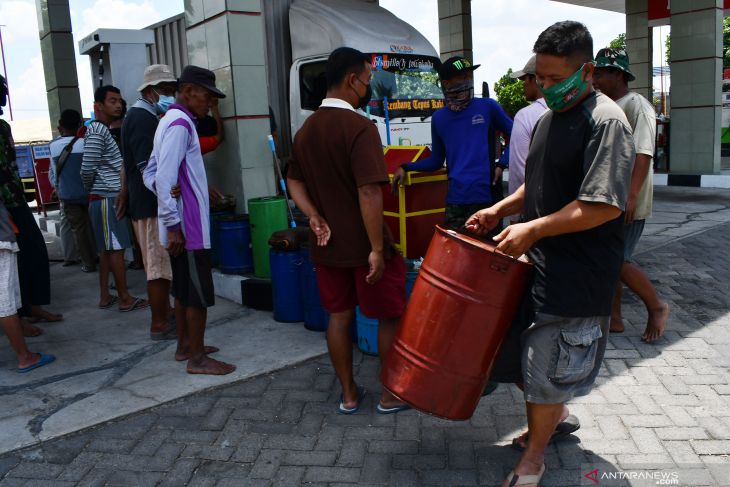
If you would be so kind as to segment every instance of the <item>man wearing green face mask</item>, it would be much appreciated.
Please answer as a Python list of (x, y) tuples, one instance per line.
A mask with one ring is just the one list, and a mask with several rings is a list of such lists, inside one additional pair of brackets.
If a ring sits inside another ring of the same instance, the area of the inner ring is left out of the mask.
[(524, 389), (529, 431), (514, 440), (514, 445), (525, 451), (503, 485), (537, 485), (545, 470), (545, 450), (549, 442), (566, 435), (555, 427), (568, 416), (567, 401), (590, 392), (601, 364), (607, 341), (613, 295), (623, 260), (623, 213), (627, 201), (634, 158), (634, 146), (629, 123), (621, 109), (606, 96), (593, 91), (593, 38), (582, 23), (567, 21), (555, 24), (541, 33), (534, 46), (537, 82), (550, 110), (538, 122), (533, 133), (526, 165), (525, 183), (511, 196), (491, 207), (478, 211), (467, 222), (467, 229), (479, 234), (487, 233), (504, 216), (522, 212), (525, 222), (509, 226), (495, 238), (499, 251), (515, 257), (526, 253), (535, 266), (534, 280), (497, 360), (492, 380), (517, 383)]

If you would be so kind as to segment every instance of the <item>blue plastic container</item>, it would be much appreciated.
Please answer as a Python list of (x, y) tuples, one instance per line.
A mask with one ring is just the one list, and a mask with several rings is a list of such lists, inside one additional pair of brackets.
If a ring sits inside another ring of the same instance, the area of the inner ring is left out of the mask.
[(274, 321), (289, 323), (300, 322), (304, 320), (304, 308), (301, 273), (303, 266), (303, 259), (301, 251), (282, 251), (270, 249), (270, 263), (273, 297)]
[(305, 328), (315, 331), (326, 331), (328, 326), (329, 314), (323, 309), (320, 298), (316, 275), (316, 268), (309, 258), (309, 249), (304, 246), (301, 250), (303, 263), (301, 272), (304, 313), (304, 324)]
[(418, 275), (418, 271), (407, 271), (406, 274), (406, 281), (405, 285), (406, 289), (406, 300), (408, 301), (411, 295), (416, 279)]
[(251, 242), (250, 227), (248, 215), (227, 215), (216, 218), (216, 227), (218, 250), (218, 256), (221, 272), (229, 274), (239, 274), (253, 272), (253, 259), (251, 249)]
[(356, 309), (357, 337), (357, 344), (359, 349), (364, 353), (370, 355), (378, 355), (378, 327), (379, 323), (377, 319), (369, 318), (362, 314), (359, 305)]
[(210, 251), (211, 267), (218, 267), (220, 263), (218, 252), (220, 245), (220, 238), (218, 224), (218, 219), (225, 216), (233, 215), (232, 211), (229, 210), (225, 211), (211, 212), (209, 217), (210, 229), (210, 237), (211, 247)]

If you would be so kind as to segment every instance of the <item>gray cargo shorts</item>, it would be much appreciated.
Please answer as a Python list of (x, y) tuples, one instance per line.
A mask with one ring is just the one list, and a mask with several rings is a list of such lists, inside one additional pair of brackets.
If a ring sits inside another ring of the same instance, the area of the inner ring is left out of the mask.
[(551, 404), (564, 403), (575, 397), (589, 394), (597, 377), (604, 355), (608, 338), (610, 320), (610, 316), (580, 317), (561, 317), (537, 312), (534, 321), (522, 335), (522, 372), (524, 383), (524, 395), (526, 401), (539, 404)]

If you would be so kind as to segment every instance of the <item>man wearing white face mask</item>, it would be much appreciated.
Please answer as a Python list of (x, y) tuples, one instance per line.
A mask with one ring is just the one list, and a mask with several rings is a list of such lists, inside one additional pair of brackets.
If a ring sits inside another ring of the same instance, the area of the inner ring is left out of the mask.
[(177, 80), (168, 65), (154, 64), (145, 69), (143, 82), (139, 88), (141, 96), (128, 111), (122, 127), (121, 145), (125, 167), (122, 172), (122, 196), (124, 204), (119, 206), (132, 220), (140, 247), (147, 278), (148, 296), (152, 314), (150, 335), (153, 340), (175, 339), (175, 326), (171, 323), (172, 311), (169, 303), (170, 285), (172, 274), (169, 255), (160, 243), (157, 216), (157, 197), (144, 185), (142, 175), (153, 148), (153, 142), (159, 119), (175, 101), (174, 95), (177, 87)]

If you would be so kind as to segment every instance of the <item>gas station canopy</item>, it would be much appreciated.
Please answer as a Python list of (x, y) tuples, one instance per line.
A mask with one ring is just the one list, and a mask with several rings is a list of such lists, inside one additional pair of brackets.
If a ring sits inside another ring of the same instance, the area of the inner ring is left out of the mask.
[(587, 7), (611, 11), (622, 13), (625, 13), (625, 0), (553, 0), (558, 2)]

